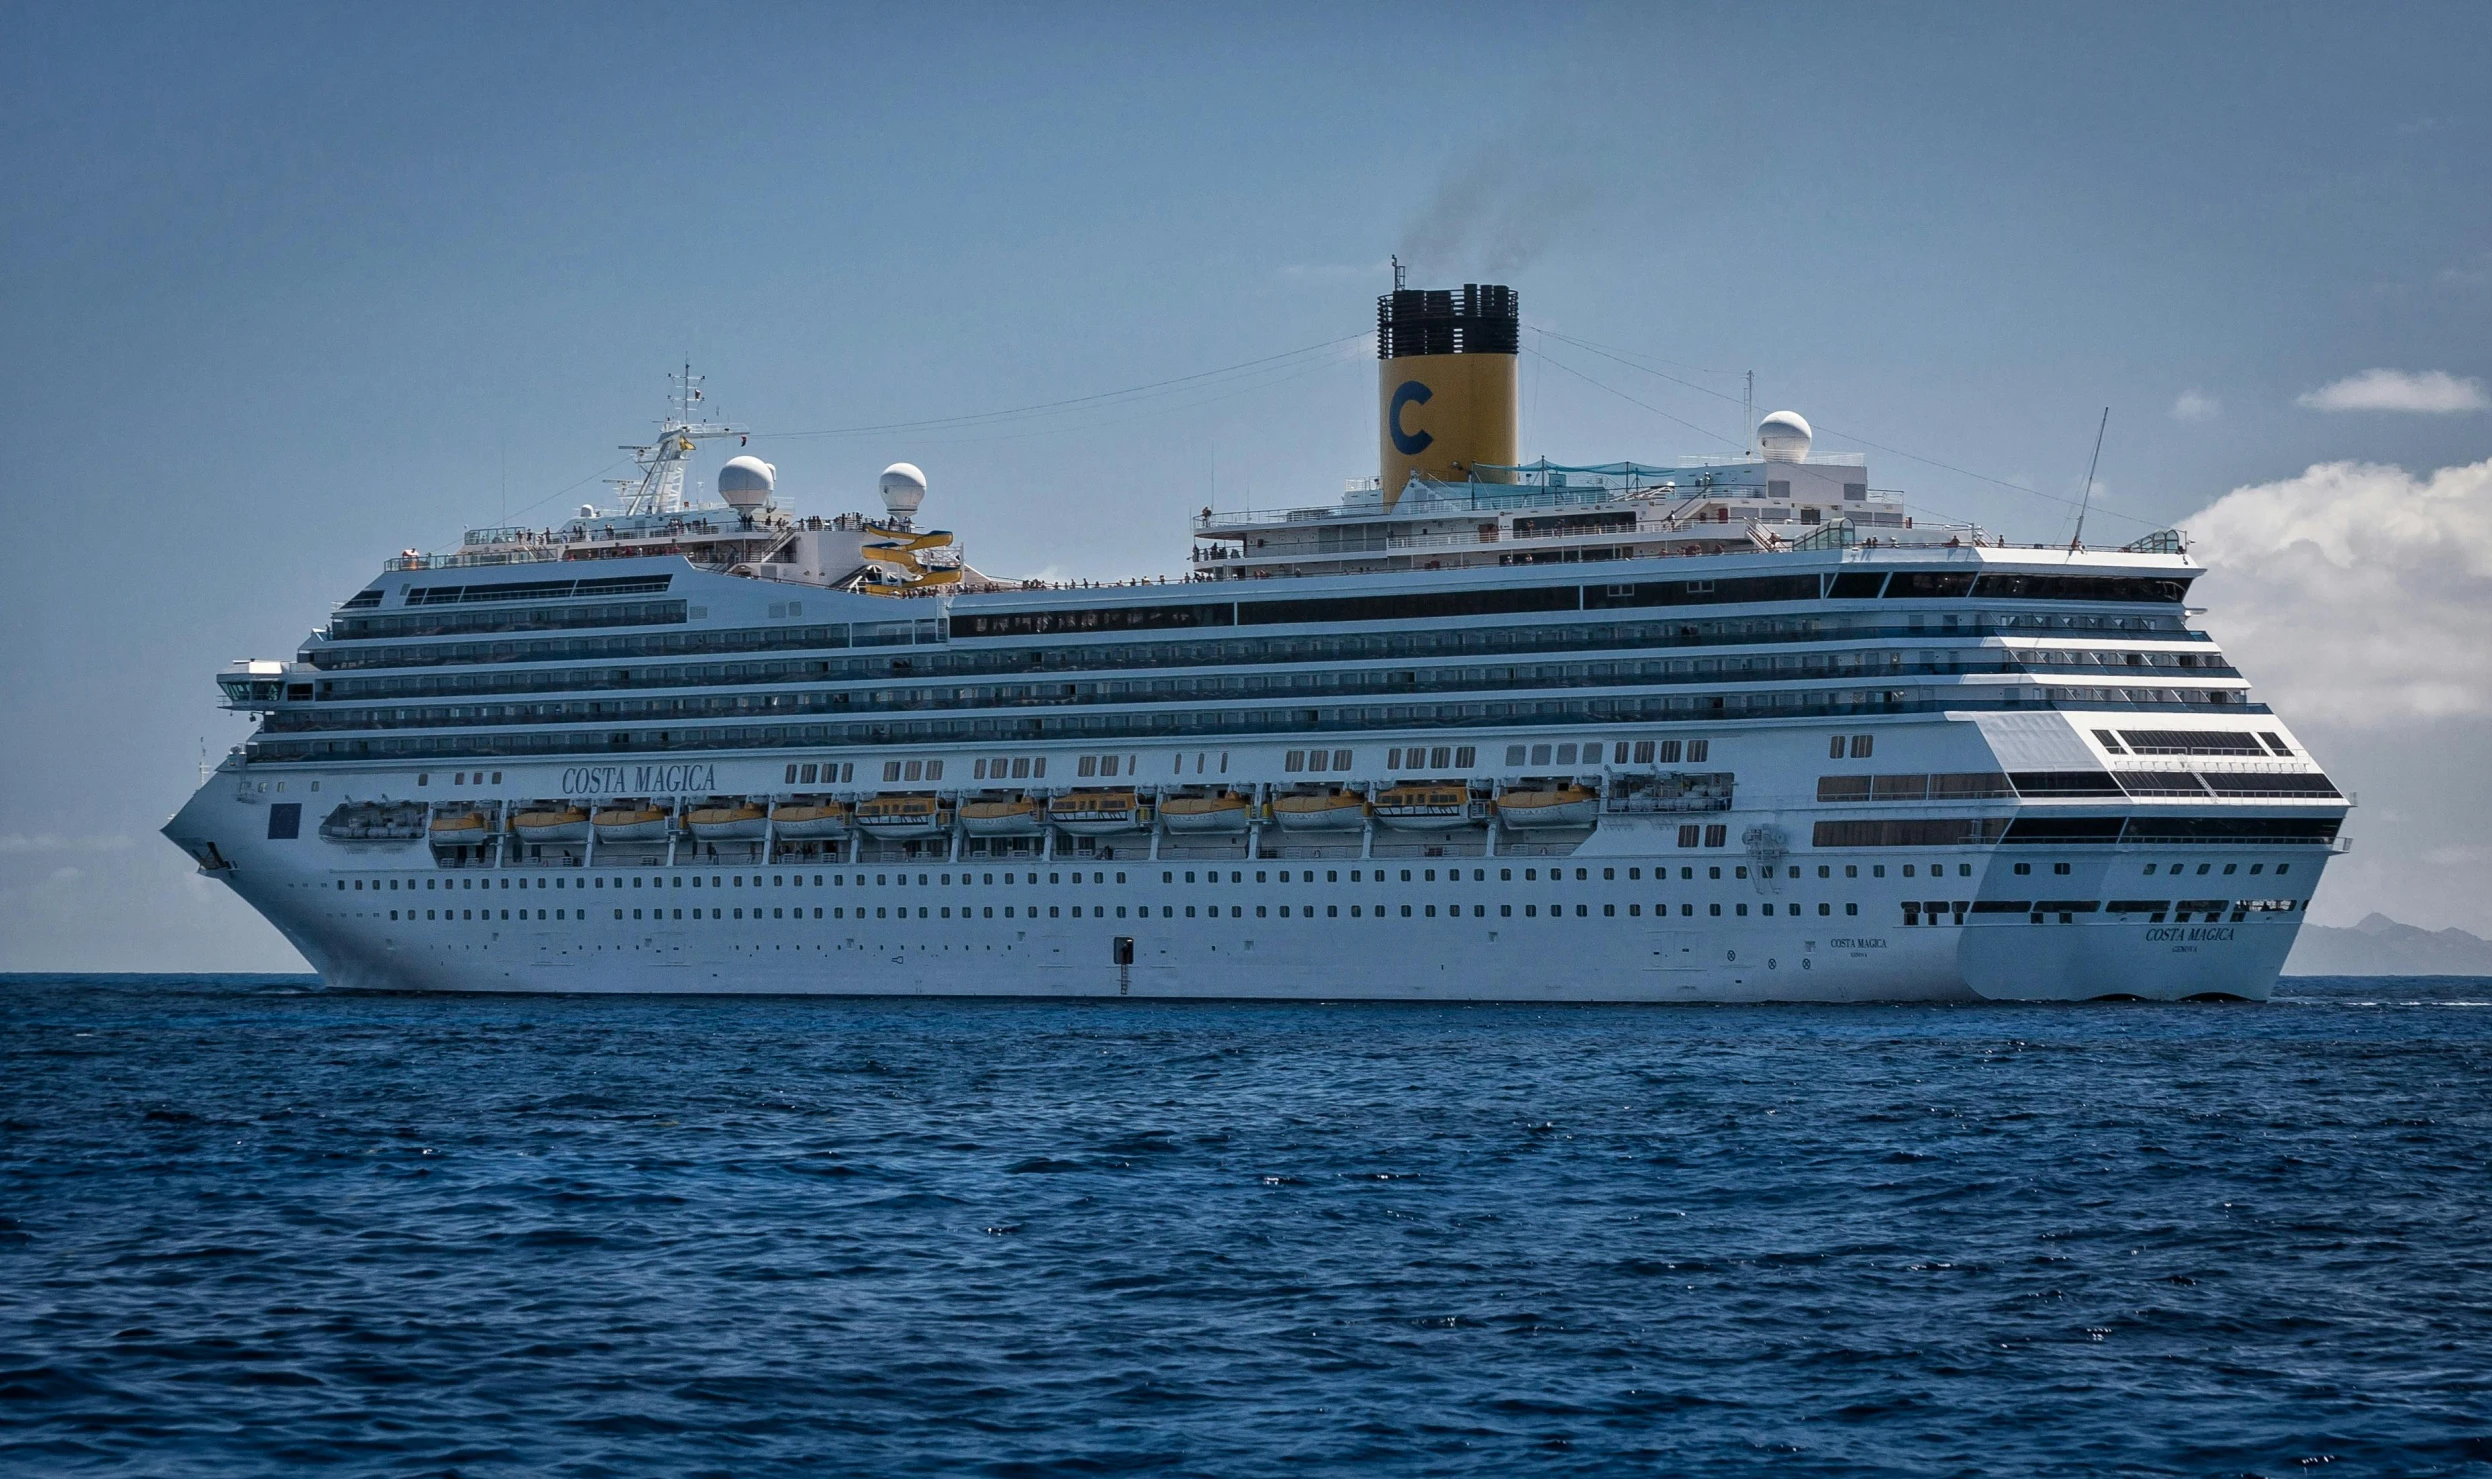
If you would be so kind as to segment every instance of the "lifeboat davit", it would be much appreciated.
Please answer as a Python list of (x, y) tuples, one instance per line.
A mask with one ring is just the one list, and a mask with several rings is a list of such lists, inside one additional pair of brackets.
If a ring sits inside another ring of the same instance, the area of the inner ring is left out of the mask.
[(757, 840), (764, 836), (768, 821), (762, 809), (749, 803), (735, 803), (693, 809), (686, 815), (686, 824), (695, 837), (708, 841)]
[(1212, 795), (1164, 797), (1158, 804), (1157, 815), (1171, 834), (1219, 834), (1244, 832), (1252, 825), (1254, 811), (1253, 802), (1232, 792)]
[(1390, 788), (1375, 796), (1373, 811), (1378, 820), (1390, 828), (1413, 831), (1440, 831), (1463, 827), (1477, 820), (1467, 786), (1457, 785), (1403, 785)]
[(1048, 806), (1049, 820), (1069, 834), (1084, 836), (1101, 836), (1137, 830), (1143, 825), (1142, 807), (1136, 792), (1127, 791), (1078, 791), (1054, 798)]
[(1034, 836), (1043, 833), (1045, 820), (1040, 803), (1028, 797), (986, 798), (965, 802), (959, 808), (959, 819), (964, 832), (977, 837), (1003, 837)]
[(597, 839), (608, 843), (657, 842), (666, 840), (669, 822), (667, 811), (659, 808), (643, 805), (628, 805), (595, 812), (591, 819)]
[(590, 835), (591, 819), (584, 810), (566, 806), (518, 812), (511, 820), (510, 829), (520, 841), (532, 844), (586, 842)]
[(812, 840), (844, 837), (850, 829), (850, 813), (846, 805), (833, 801), (818, 802), (793, 802), (776, 805), (770, 812), (771, 827), (775, 837), (792, 840)]
[(434, 816), (429, 825), (430, 838), (436, 844), (460, 846), (481, 844), (491, 835), (488, 817), (480, 810), (459, 810), (440, 813)]
[(1365, 799), (1352, 791), (1335, 791), (1310, 794), (1284, 795), (1272, 801), (1273, 816), (1282, 829), (1290, 831), (1326, 831), (1359, 830), (1364, 826), (1366, 811)]
[(910, 839), (939, 835), (948, 828), (948, 820), (934, 796), (897, 795), (875, 797), (859, 803), (854, 810), (855, 825), (874, 836), (890, 839)]
[(1576, 786), (1560, 786), (1548, 789), (1506, 791), (1497, 798), (1497, 811), (1503, 825), (1510, 828), (1527, 829), (1578, 828), (1592, 826), (1597, 819), (1598, 797), (1590, 790)]

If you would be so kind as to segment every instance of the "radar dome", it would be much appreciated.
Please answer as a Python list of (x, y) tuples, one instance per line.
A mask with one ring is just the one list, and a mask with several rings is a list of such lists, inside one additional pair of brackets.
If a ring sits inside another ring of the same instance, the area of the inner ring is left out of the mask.
[(775, 466), (751, 455), (739, 455), (725, 463), (718, 474), (717, 491), (723, 500), (740, 511), (747, 512), (768, 504), (775, 487)]
[(900, 462), (886, 468), (880, 476), (880, 491), (887, 512), (895, 520), (904, 522), (912, 518), (921, 505), (926, 494), (926, 479), (921, 470), (912, 464)]
[(1813, 431), (1805, 418), (1795, 411), (1784, 410), (1771, 413), (1761, 421), (1757, 429), (1758, 442), (1767, 461), (1802, 461), (1807, 457), (1813, 441)]

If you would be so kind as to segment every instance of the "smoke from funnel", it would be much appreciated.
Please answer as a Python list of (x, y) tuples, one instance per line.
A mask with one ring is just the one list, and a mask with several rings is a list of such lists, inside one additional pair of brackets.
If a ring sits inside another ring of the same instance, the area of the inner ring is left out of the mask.
[(1570, 174), (1550, 171), (1543, 163), (1529, 168), (1513, 151), (1501, 150), (1472, 158), (1442, 179), (1424, 206), (1405, 224), (1403, 259), (1427, 275), (1507, 278), (1538, 259), (1570, 223), (1590, 209), (1594, 196), (1589, 185)]

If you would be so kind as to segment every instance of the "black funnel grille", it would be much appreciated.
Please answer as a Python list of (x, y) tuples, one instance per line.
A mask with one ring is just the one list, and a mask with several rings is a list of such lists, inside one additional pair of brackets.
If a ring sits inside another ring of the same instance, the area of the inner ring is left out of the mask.
[(1399, 290), (1378, 298), (1379, 359), (1466, 353), (1519, 354), (1519, 298), (1514, 290), (1503, 285), (1467, 284), (1457, 291)]

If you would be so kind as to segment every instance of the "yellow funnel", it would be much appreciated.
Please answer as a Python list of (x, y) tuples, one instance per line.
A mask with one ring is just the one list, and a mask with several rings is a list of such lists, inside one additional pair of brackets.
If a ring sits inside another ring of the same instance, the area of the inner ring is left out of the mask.
[(1517, 360), (1519, 348), (1518, 297), (1510, 287), (1472, 284), (1457, 291), (1398, 290), (1378, 299), (1380, 483), (1384, 507), (1392, 508), (1411, 475), (1441, 481), (1511, 481), (1511, 472), (1473, 470), (1482, 466), (1507, 467), (1517, 463)]

